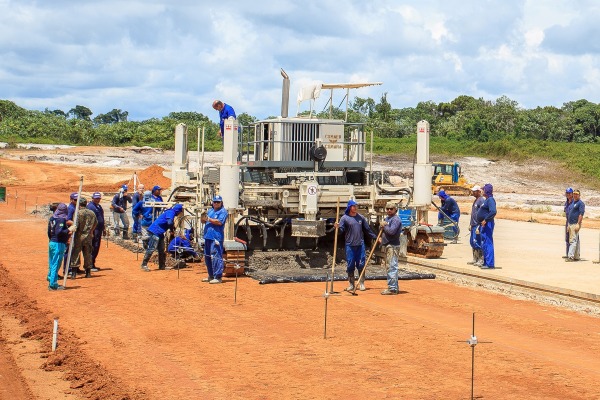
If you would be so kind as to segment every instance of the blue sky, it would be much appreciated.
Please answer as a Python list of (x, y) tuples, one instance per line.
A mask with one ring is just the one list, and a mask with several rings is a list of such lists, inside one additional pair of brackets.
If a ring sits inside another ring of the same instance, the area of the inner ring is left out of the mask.
[[(218, 98), (233, 106), (238, 114), (244, 112), (259, 118), (280, 114), (282, 68), (291, 76), (291, 115), (297, 111), (295, 99), (300, 88), (316, 81), (329, 83), (382, 81), (384, 85), (351, 91), (351, 96), (371, 97), (378, 101), (384, 92), (394, 108), (413, 107), (420, 101), (448, 102), (462, 94), (494, 100), (505, 94), (525, 108), (552, 105), (560, 107), (565, 102), (583, 98), (598, 103), (600, 99), (600, 4), (597, 0), (500, 1), (472, 0), (366, 1), (342, 0), (300, 1), (278, 0), (217, 2), (201, 0), (79, 0), (0, 0), (0, 99), (8, 99), (27, 109), (59, 109), (66, 111), (79, 104), (90, 108), (96, 115), (117, 108), (129, 112), (129, 120), (160, 118), (172, 111), (198, 111), (217, 121), (217, 113), (210, 107), (213, 100)], [(318, 112), (325, 107), (328, 97), (324, 94), (314, 103)], [(343, 93), (335, 92), (333, 101), (336, 106), (343, 101)], [(299, 111), (309, 109), (304, 102)]]

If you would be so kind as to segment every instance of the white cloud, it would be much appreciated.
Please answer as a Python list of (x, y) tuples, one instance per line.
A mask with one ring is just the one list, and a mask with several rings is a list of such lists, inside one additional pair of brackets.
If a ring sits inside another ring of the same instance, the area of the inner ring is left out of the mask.
[[(246, 112), (259, 118), (280, 113), (281, 68), (286, 69), (292, 80), (292, 99), (303, 84), (316, 80), (331, 82), (384, 81), (384, 85), (351, 92), (351, 96), (371, 97), (378, 101), (383, 93), (388, 93), (388, 101), (396, 108), (413, 107), (420, 101), (449, 101), (462, 94), (493, 99), (506, 95), (526, 107), (557, 105), (579, 98), (600, 102), (598, 71), (600, 47), (598, 43), (600, 8), (593, 0), (556, 0), (550, 5), (535, 0), (494, 2), (474, 0), (440, 2), (432, 0), (382, 0), (376, 3), (348, 0), (239, 2), (234, 8), (207, 1), (180, 0), (176, 2), (148, 0), (81, 2), (74, 6), (72, 1), (0, 0), (0, 97), (31, 109), (69, 109), (80, 103), (98, 114), (117, 108), (129, 111), (130, 119), (160, 118), (173, 111), (198, 111), (216, 120), (211, 100), (219, 98), (233, 106), (238, 113)], [(314, 107), (321, 110), (328, 99), (323, 96)], [(334, 105), (342, 103), (343, 94), (335, 94)]]

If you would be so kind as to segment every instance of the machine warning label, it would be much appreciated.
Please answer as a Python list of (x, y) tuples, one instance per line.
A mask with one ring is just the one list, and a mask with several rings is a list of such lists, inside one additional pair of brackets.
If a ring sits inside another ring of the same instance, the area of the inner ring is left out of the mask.
[(309, 187), (308, 185), (307, 191), (308, 195), (313, 196), (317, 194), (317, 186), (315, 185), (310, 185)]

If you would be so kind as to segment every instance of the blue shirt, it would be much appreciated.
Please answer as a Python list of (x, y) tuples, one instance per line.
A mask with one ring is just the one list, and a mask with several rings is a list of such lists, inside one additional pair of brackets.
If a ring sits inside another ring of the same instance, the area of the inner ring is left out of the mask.
[(105, 223), (104, 216), (104, 212), (102, 206), (99, 204), (95, 204), (94, 202), (90, 202), (87, 204), (87, 208), (94, 212), (96, 216), (97, 219), (97, 223), (96, 230), (104, 230)]
[[(113, 198), (111, 204), (113, 207), (113, 211), (119, 213), (124, 212), (127, 208), (127, 202), (131, 203), (132, 201), (131, 197), (130, 196), (125, 194), (117, 193)], [(122, 212), (120, 209), (121, 207), (123, 210)]]
[(402, 224), (401, 220), (396, 213), (393, 217), (386, 216), (385, 220), (388, 224), (384, 226), (383, 231), (382, 244), (385, 245), (400, 246), (400, 237), (402, 230)]
[(195, 256), (199, 256), (198, 255), (194, 250), (189, 240), (182, 238), (178, 236), (173, 239), (169, 244), (167, 251), (170, 252), (175, 252), (179, 249), (183, 249), (184, 253), (186, 251), (191, 253)]
[[(145, 201), (142, 199), (134, 206), (132, 210), (132, 214), (133, 218), (137, 218), (142, 215), (141, 226), (146, 227), (150, 226), (153, 221), (153, 214), (152, 216), (153, 207), (148, 207), (144, 206)], [(148, 200), (146, 201), (150, 202), (153, 200)]]
[(220, 129), (223, 134), (224, 132), (224, 121), (230, 117), (236, 118), (236, 115), (234, 109), (230, 106), (224, 103), (223, 104), (223, 108), (220, 112), (219, 110), (220, 124)]
[(496, 203), (494, 197), (488, 197), (484, 202), (479, 210), (477, 214), (477, 222), (478, 224), (485, 220), (489, 222), (493, 220), (496, 214)]
[(572, 205), (570, 207), (567, 218), (568, 224), (577, 224), (580, 215), (583, 216), (585, 212), (585, 204), (580, 200), (576, 201), (573, 201)]
[(209, 209), (207, 213), (207, 217), (214, 219), (218, 219), (222, 225), (216, 225), (211, 223), (207, 221), (205, 225), (204, 232), (204, 238), (211, 240), (217, 240), (221, 242), (224, 240), (224, 225), (228, 217), (228, 213), (226, 209), (222, 206), (218, 211), (213, 208)]
[[(459, 216), (460, 216), (460, 210), (457, 203), (452, 197), (448, 196), (444, 201), (443, 206), (442, 204), (441, 211), (442, 211), (447, 215), (453, 219)], [(443, 219), (443, 215), (440, 211), (438, 214), (438, 219)]]
[(55, 242), (62, 243), (66, 244), (69, 237), (69, 233), (67, 225), (67, 220), (63, 218), (59, 218), (51, 217), (48, 223), (48, 237), (51, 242)]
[(75, 213), (76, 207), (74, 204), (70, 203), (69, 203), (67, 207), (67, 220), (73, 221), (73, 218)]
[(169, 209), (164, 212), (152, 223), (148, 229), (148, 231), (158, 236), (163, 236), (166, 231), (174, 227), (174, 219), (176, 215), (172, 209)]
[(378, 238), (371, 229), (366, 218), (359, 214), (353, 217), (347, 214), (344, 214), (339, 221), (339, 230), (343, 233), (345, 233), (345, 244), (351, 246), (361, 246), (364, 242), (364, 237), (363, 230), (374, 239)]

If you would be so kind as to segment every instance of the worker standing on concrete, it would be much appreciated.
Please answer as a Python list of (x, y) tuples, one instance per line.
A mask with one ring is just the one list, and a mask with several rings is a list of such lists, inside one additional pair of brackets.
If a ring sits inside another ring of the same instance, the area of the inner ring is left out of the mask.
[(58, 285), (58, 271), (61, 265), (64, 254), (67, 246), (66, 245), (69, 238), (69, 231), (67, 223), (67, 205), (61, 202), (57, 207), (53, 215), (48, 222), (48, 227), (47, 231), (49, 240), (48, 255), (49, 253), (49, 269), (47, 278), (49, 290), (61, 290), (65, 288), (62, 286)]
[(224, 121), (230, 117), (237, 118), (234, 109), (230, 105), (226, 104), (219, 100), (215, 100), (212, 105), (213, 109), (217, 110), (219, 113), (220, 123), (220, 129), (219, 134), (222, 140), (223, 139), (224, 127)]
[(571, 262), (580, 260), (580, 245), (579, 232), (581, 228), (583, 218), (585, 211), (585, 204), (580, 198), (580, 190), (573, 190), (573, 203), (569, 211), (568, 218), (569, 244), (568, 258), (564, 261)]
[(152, 223), (148, 229), (150, 236), (145, 254), (142, 262), (141, 269), (144, 271), (149, 272), (150, 270), (147, 265), (150, 258), (155, 250), (158, 250), (159, 270), (166, 270), (166, 264), (165, 239), (165, 233), (169, 230), (173, 230), (175, 217), (183, 211), (183, 206), (180, 204), (175, 204), (172, 208), (168, 209), (163, 213)]
[(115, 195), (112, 200), (111, 204), (111, 208), (113, 211), (114, 226), (114, 230), (115, 236), (119, 237), (120, 231), (120, 221), (123, 225), (123, 232), (122, 236), (123, 240), (129, 239), (128, 233), (129, 225), (129, 220), (126, 212), (127, 204), (132, 202), (131, 196), (128, 195), (128, 189), (127, 185), (123, 185)]
[(141, 227), (139, 218), (135, 218), (133, 215), (133, 209), (138, 202), (142, 201), (143, 198), (144, 186), (143, 184), (138, 184), (135, 192), (132, 197), (132, 217), (133, 221), (132, 232), (132, 241), (137, 242), (139, 236), (141, 236)]
[[(355, 278), (354, 271), (357, 270), (360, 277), (365, 264), (365, 254), (364, 231), (373, 239), (377, 239), (377, 237), (370, 227), (366, 218), (357, 212), (357, 202), (351, 199), (348, 203), (344, 214), (335, 226), (343, 233), (345, 233), (345, 248), (349, 285), (345, 291), (355, 291)], [(364, 283), (364, 274), (358, 284), (361, 291), (366, 290)], [(372, 246), (376, 246), (376, 242), (373, 242)]]
[[(387, 280), (388, 288), (381, 292), (382, 295), (397, 295), (399, 291), (398, 278), (398, 264), (401, 253), (401, 245), (400, 241), (402, 232), (402, 223), (397, 212), (397, 205), (391, 201), (386, 204), (386, 210), (387, 216), (381, 224), (383, 228), (383, 234), (379, 241), (385, 249), (386, 259), (386, 263), (388, 267)], [(405, 258), (407, 254), (402, 254)]]
[(105, 221), (104, 216), (104, 211), (100, 203), (102, 197), (100, 192), (96, 192), (92, 194), (92, 202), (87, 204), (87, 208), (94, 212), (95, 216), (96, 214), (97, 223), (92, 240), (92, 266), (91, 271), (94, 272), (100, 271), (96, 264), (96, 259), (99, 253), (101, 245), (102, 237), (106, 235)]
[(485, 201), (481, 194), (481, 187), (477, 185), (471, 189), (471, 194), (475, 199), (472, 205), (469, 231), (470, 229), (470, 244), (472, 248), (473, 260), (467, 263), (470, 265), (483, 265), (482, 240), (479, 228), (479, 224), (477, 221), (477, 215), (479, 210)]
[(564, 206), (565, 220), (565, 231), (566, 251), (565, 256), (563, 256), (564, 260), (568, 258), (569, 246), (569, 236), (568, 221), (569, 213), (572, 207), (573, 203), (573, 189), (570, 187), (568, 187), (565, 192), (566, 201)]
[(222, 196), (218, 195), (213, 197), (212, 208), (207, 211), (207, 214), (202, 216), (201, 222), (205, 223), (204, 232), (204, 258), (208, 273), (208, 277), (201, 281), (216, 284), (222, 283), (222, 276), (224, 268), (223, 259), (224, 226), (228, 217), (228, 213), (223, 204)]
[(484, 185), (483, 192), (485, 199), (477, 214), (477, 222), (479, 226), (482, 242), (483, 262), (480, 264), (474, 264), (483, 269), (495, 269), (495, 264), (493, 234), (495, 224), (494, 219), (496, 215), (496, 203), (493, 194), (493, 186), (489, 183)]
[[(458, 223), (460, 216), (460, 210), (457, 202), (442, 189), (437, 193), (442, 203), (442, 205), (438, 214), (438, 221), (439, 225), (443, 225), (444, 213), (454, 222)], [(456, 237), (458, 233), (458, 228), (455, 226), (452, 227)]]
[(85, 278), (91, 278), (92, 258), (92, 240), (97, 223), (97, 219), (95, 213), (91, 210), (87, 208), (87, 200), (81, 196), (78, 200), (80, 208), (78, 212), (77, 223), (73, 236), (74, 242), (71, 257), (71, 263), (70, 267), (71, 271), (71, 278), (76, 278), (76, 272), (80, 264), (79, 256), (80, 252), (82, 253), (84, 262)]

